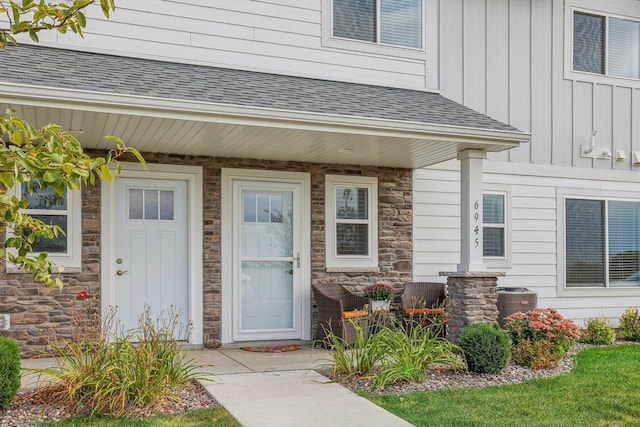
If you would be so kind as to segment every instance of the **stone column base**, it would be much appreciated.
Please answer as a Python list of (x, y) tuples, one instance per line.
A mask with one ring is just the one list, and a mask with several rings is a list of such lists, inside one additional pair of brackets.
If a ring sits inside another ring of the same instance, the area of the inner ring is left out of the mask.
[(439, 276), (447, 276), (447, 312), (449, 320), (447, 330), (447, 339), (455, 344), (462, 329), (469, 324), (481, 322), (490, 323), (497, 323), (498, 318), (497, 297), (497, 278), (505, 276), (505, 272), (495, 272), (480, 271), (476, 272), (440, 272)]

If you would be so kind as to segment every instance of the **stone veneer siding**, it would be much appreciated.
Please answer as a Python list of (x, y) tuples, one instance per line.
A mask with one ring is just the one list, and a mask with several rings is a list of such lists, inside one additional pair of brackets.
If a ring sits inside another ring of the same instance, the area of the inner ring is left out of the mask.
[(449, 321), (447, 327), (447, 339), (455, 344), (461, 332), (466, 326), (475, 323), (497, 323), (498, 318), (497, 297), (497, 285), (498, 277), (502, 277), (506, 274), (502, 272), (440, 272), (440, 276), (447, 276), (447, 292)]
[[(412, 204), (412, 170), (404, 169), (257, 160), (184, 156), (144, 153), (147, 163), (191, 165), (203, 167), (203, 280), (203, 324), (195, 327), (203, 327), (204, 347), (219, 347), (221, 343), (221, 211), (220, 203), (221, 187), (221, 167), (304, 172), (311, 174), (311, 283), (333, 283), (345, 285), (359, 291), (369, 283), (384, 281), (393, 285), (399, 294), (403, 283), (412, 280)], [(77, 298), (78, 291), (86, 290), (90, 297), (100, 298), (100, 186), (96, 186), (82, 189), (82, 218), (83, 236), (82, 273), (64, 273), (65, 288), (61, 289), (45, 288), (42, 284), (33, 282), (30, 275), (0, 272), (0, 313), (11, 314), (11, 329), (0, 333), (14, 338), (20, 343), (22, 356), (30, 356), (46, 348), (47, 338), (55, 334), (67, 338), (73, 337), (72, 309), (84, 306)], [(325, 266), (325, 174), (367, 176), (378, 176), (379, 271), (327, 272)], [(315, 331), (315, 321), (311, 330)]]

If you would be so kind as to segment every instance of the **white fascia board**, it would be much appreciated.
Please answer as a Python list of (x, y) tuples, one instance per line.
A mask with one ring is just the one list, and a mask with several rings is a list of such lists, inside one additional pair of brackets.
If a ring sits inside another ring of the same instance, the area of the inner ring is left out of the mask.
[(447, 125), (438, 125), (416, 122), (318, 113), (194, 101), (86, 91), (63, 88), (54, 88), (6, 83), (0, 83), (0, 101), (13, 102), (20, 104), (53, 108), (82, 109), (88, 111), (209, 122), (238, 124), (357, 134), (365, 135), (418, 139), (435, 139), (451, 142), (502, 146), (506, 149), (530, 141), (530, 134), (525, 132), (481, 129), (470, 127), (458, 127)]

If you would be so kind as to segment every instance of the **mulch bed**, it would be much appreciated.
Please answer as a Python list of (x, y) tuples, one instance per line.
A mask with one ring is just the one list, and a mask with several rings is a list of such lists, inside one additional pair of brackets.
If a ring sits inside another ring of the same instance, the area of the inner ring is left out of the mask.
[[(50, 421), (57, 421), (78, 414), (73, 405), (69, 403), (59, 402), (53, 402), (44, 395), (40, 395), (29, 392), (20, 392), (8, 408), (0, 411), (0, 427), (31, 426)], [(143, 418), (162, 414), (171, 415), (199, 409), (211, 408), (218, 405), (216, 401), (210, 397), (204, 388), (198, 382), (191, 382), (181, 389), (174, 391), (176, 397), (164, 395), (162, 399), (153, 402), (149, 405), (131, 412), (128, 416)]]

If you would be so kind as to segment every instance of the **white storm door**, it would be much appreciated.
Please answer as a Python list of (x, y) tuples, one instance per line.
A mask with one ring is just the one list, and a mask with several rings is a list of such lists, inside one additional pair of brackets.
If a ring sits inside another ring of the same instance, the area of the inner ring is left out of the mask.
[(117, 314), (125, 330), (136, 327), (138, 319), (148, 304), (155, 316), (162, 310), (168, 310), (172, 305), (175, 313), (181, 313), (178, 339), (186, 340), (186, 325), (189, 318), (188, 305), (188, 226), (187, 181), (151, 179), (121, 178), (115, 182), (115, 302), (118, 308)]
[(237, 181), (233, 185), (233, 285), (233, 338), (238, 341), (251, 340), (301, 339), (301, 329), (302, 305), (300, 267), (300, 221), (301, 185), (297, 183), (274, 182)]

